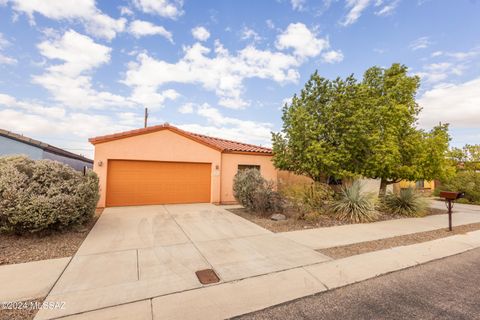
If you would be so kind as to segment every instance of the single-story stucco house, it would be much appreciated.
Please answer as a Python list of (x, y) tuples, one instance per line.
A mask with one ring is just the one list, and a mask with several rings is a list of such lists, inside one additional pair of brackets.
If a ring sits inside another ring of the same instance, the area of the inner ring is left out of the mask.
[(48, 144), (28, 137), (5, 130), (0, 129), (0, 156), (17, 155), (25, 155), (34, 160), (47, 159), (53, 160), (67, 164), (79, 171), (83, 171), (85, 167), (88, 168), (92, 168), (94, 161), (85, 157)]
[(277, 172), (272, 163), (272, 150), (268, 148), (184, 131), (167, 123), (165, 124), (88, 139), (95, 146), (94, 169), (100, 180), (100, 199), (97, 207), (178, 203), (208, 202), (217, 204), (235, 202), (232, 189), (233, 179), (238, 170), (245, 168), (258, 168), (265, 179), (276, 181)]

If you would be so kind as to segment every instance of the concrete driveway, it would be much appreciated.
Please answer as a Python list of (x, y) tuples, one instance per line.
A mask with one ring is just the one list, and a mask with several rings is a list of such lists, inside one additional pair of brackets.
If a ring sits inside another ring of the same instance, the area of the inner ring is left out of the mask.
[(75, 314), (197, 288), (202, 286), (195, 275), (195, 271), (208, 268), (214, 269), (223, 283), (227, 282), (312, 264), (330, 260), (326, 256), (286, 238), (275, 234), (227, 211), (220, 207), (209, 204), (192, 204), (188, 205), (169, 205), (107, 208), (98, 221), (47, 297), (47, 301), (64, 302), (64, 309), (40, 310), (35, 319), (48, 319)]

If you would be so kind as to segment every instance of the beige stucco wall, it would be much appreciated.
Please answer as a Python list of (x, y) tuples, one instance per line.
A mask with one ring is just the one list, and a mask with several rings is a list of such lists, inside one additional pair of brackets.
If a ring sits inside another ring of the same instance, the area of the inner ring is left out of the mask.
[[(117, 140), (101, 143), (95, 145), (94, 170), (98, 175), (100, 180), (100, 199), (98, 203), (98, 207), (105, 207), (106, 190), (107, 164), (109, 159), (126, 160), (140, 160), (163, 161), (186, 162), (200, 162), (212, 164), (211, 187), (211, 202), (216, 203), (220, 202), (220, 174), (221, 160), (221, 152), (182, 136), (167, 130), (164, 130), (151, 133), (139, 135)], [(99, 166), (100, 161), (103, 163)]]
[(263, 177), (276, 183), (277, 179), (277, 171), (274, 167), (272, 161), (272, 156), (262, 155), (236, 154), (226, 153), (222, 154), (221, 177), (221, 196), (220, 198), (222, 203), (234, 203), (236, 201), (233, 195), (233, 179), (238, 169), (238, 165), (260, 165), (260, 171)]

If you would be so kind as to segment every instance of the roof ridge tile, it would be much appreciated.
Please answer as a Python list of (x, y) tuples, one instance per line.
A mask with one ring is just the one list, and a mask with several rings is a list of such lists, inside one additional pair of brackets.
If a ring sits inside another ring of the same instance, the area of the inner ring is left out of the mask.
[(168, 129), (178, 133), (181, 133), (197, 141), (197, 139), (213, 148), (218, 149), (222, 152), (249, 152), (263, 154), (271, 154), (272, 150), (269, 148), (257, 145), (240, 142), (222, 138), (215, 137), (197, 133), (187, 131), (179, 128), (168, 123), (164, 123), (164, 124), (141, 128), (131, 130), (107, 135), (94, 137), (88, 140), (93, 144), (100, 143), (132, 136), (154, 132), (161, 130)]

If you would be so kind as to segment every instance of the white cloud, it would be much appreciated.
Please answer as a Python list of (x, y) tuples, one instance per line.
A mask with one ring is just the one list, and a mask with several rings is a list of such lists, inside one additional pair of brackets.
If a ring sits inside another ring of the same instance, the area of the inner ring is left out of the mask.
[(431, 56), (432, 57), (438, 57), (443, 55), (443, 52), (441, 51), (436, 51), (432, 53)]
[(414, 51), (421, 49), (425, 49), (429, 47), (432, 43), (429, 38), (429, 37), (424, 36), (417, 39), (410, 43), (409, 47)]
[(155, 25), (147, 21), (137, 20), (133, 20), (128, 27), (128, 31), (137, 38), (145, 36), (159, 35), (167, 39), (173, 43), (172, 33), (168, 31), (162, 26)]
[(176, 19), (184, 13), (182, 9), (183, 1), (179, 0), (174, 1), (166, 0), (133, 0), (136, 7), (146, 13), (155, 14), (167, 18)]
[(265, 21), (268, 28), (273, 30), (274, 28), (275, 30), (275, 25), (273, 21), (270, 19), (268, 19)]
[(369, 5), (371, 1), (369, 0), (346, 0), (346, 8), (348, 9), (348, 13), (347, 14), (341, 23), (342, 25), (347, 26), (352, 24), (356, 22), (360, 17), (362, 13)]
[(420, 76), (423, 80), (430, 84), (439, 82), (445, 80), (450, 76), (458, 76), (462, 75), (467, 67), (467, 65), (460, 63), (447, 62), (443, 61), (445, 62), (433, 63), (422, 66), (422, 71), (416, 73), (416, 75)]
[(141, 86), (135, 87), (130, 98), (134, 102), (141, 105), (146, 106), (153, 108), (158, 108), (163, 107), (164, 102), (167, 100), (173, 100), (177, 99), (180, 95), (178, 92), (172, 89), (169, 89), (159, 92), (155, 86), (150, 86)]
[(133, 16), (134, 14), (134, 12), (128, 7), (124, 6), (120, 6), (119, 8), (120, 10), (120, 14), (123, 16)]
[(87, 32), (97, 37), (105, 38), (110, 40), (115, 37), (117, 33), (124, 30), (126, 21), (124, 18), (114, 19), (100, 11), (96, 6), (94, 0), (31, 0), (27, 1), (17, 0), (11, 0), (13, 9), (17, 12), (24, 13), (29, 16), (31, 23), (34, 23), (34, 14), (37, 13), (54, 20), (77, 20), (83, 23)]
[(461, 61), (469, 60), (478, 56), (479, 54), (480, 56), (480, 48), (475, 48), (471, 50), (463, 52), (447, 52), (446, 55), (447, 56), (455, 59)]
[(130, 63), (124, 83), (133, 88), (134, 92), (141, 91), (155, 92), (161, 87), (171, 83), (200, 84), (204, 89), (215, 92), (219, 99), (219, 104), (230, 108), (239, 109), (249, 104), (240, 97), (244, 89), (243, 84), (244, 79), (253, 78), (270, 79), (280, 83), (296, 81), (299, 76), (298, 72), (295, 68), (299, 66), (299, 62), (295, 57), (279, 52), (274, 52), (267, 50), (259, 50), (250, 45), (234, 54), (225, 49), (220, 42), (216, 40), (213, 55), (211, 50), (199, 43), (184, 48), (184, 55), (177, 63), (172, 63), (162, 60), (158, 60), (145, 53), (138, 54), (136, 63)]
[(329, 48), (329, 39), (319, 38), (302, 23), (293, 23), (288, 26), (286, 30), (277, 37), (276, 44), (277, 49), (281, 50), (290, 48), (293, 49), (295, 55), (301, 58), (305, 58), (318, 56), (323, 50)]
[(331, 63), (331, 64), (343, 61), (344, 56), (341, 50), (331, 50), (327, 52), (326, 51), (323, 55), (322, 53), (322, 61), (327, 63)]
[(0, 55), (0, 64), (4, 64), (11, 65), (16, 64), (18, 62), (17, 59), (4, 55), (1, 52)]
[(258, 42), (262, 40), (262, 37), (254, 30), (250, 28), (246, 27), (244, 27), (241, 32), (241, 39), (243, 40), (247, 40), (251, 39), (254, 42)]
[(170, 89), (159, 92), (155, 86), (146, 85), (135, 87), (130, 96), (117, 95), (107, 91), (97, 91), (92, 84), (92, 73), (94, 69), (110, 62), (111, 48), (94, 42), (91, 38), (69, 29), (62, 37), (44, 41), (38, 45), (41, 54), (48, 59), (54, 61), (60, 60), (64, 62), (46, 66), (46, 73), (33, 77), (33, 82), (39, 84), (49, 91), (55, 101), (69, 108), (79, 108), (83, 109), (92, 108), (111, 108), (132, 107), (139, 104), (153, 108), (161, 108), (166, 100), (174, 100), (180, 96), (177, 91)]
[(190, 114), (194, 112), (194, 108), (195, 104), (193, 103), (186, 103), (179, 107), (178, 111), (183, 114)]
[(346, 0), (346, 6), (345, 6), (348, 11), (346, 15), (340, 23), (344, 26), (348, 26), (355, 23), (361, 16), (366, 9), (371, 6), (378, 8), (374, 13), (378, 16), (386, 16), (390, 15), (395, 11), (399, 4), (401, 0)]
[(453, 128), (478, 128), (478, 119), (480, 119), (480, 92), (478, 89), (480, 86), (480, 77), (467, 82), (459, 84), (448, 84), (435, 87), (425, 92), (420, 98), (418, 102), (423, 109), (420, 115), (420, 124), (425, 127), (430, 127), (439, 123), (450, 123)]
[(306, 0), (290, 0), (291, 5), (293, 10), (300, 11), (304, 10), (305, 4), (306, 4)]
[(243, 120), (222, 115), (219, 110), (205, 103), (197, 108), (197, 114), (206, 119), (208, 125), (186, 124), (178, 124), (179, 127), (185, 130), (222, 138), (232, 140), (267, 146), (271, 146), (271, 132), (274, 126), (270, 123), (259, 122), (248, 120)]
[[(377, 15), (382, 16), (386, 16), (392, 14), (400, 3), (400, 0), (393, 0), (386, 4), (374, 13)], [(380, 6), (382, 4), (380, 3), (376, 6)]]
[(0, 106), (7, 108), (20, 109), (30, 113), (42, 116), (46, 116), (52, 118), (62, 118), (65, 114), (65, 109), (58, 107), (46, 107), (38, 103), (34, 102), (22, 101), (18, 101), (15, 97), (5, 94), (0, 93)]
[(17, 59), (13, 58), (3, 54), (1, 51), (5, 49), (6, 47), (10, 46), (10, 42), (6, 39), (2, 33), (0, 33), (0, 65), (2, 64), (6, 64), (11, 65), (15, 64), (18, 62)]
[(210, 33), (205, 27), (201, 26), (197, 26), (191, 30), (193, 37), (197, 40), (201, 41), (205, 41), (210, 37)]
[(121, 106), (132, 105), (125, 98), (105, 91), (100, 92), (95, 90), (92, 86), (92, 80), (89, 74), (92, 70), (110, 61), (111, 48), (96, 43), (89, 37), (78, 33), (72, 30), (68, 30), (61, 38), (49, 40), (42, 42), (38, 45), (41, 54), (47, 59), (56, 61), (60, 59), (63, 63), (48, 65), (44, 74), (33, 77), (33, 81), (47, 89), (52, 95), (54, 100), (68, 107), (75, 108), (98, 108), (108, 106)]
[(283, 108), (284, 105), (287, 104), (288, 104), (288, 105), (292, 103), (292, 97), (286, 97), (288, 98), (284, 98), (282, 101), (282, 103), (280, 109)]
[(0, 50), (2, 50), (6, 47), (10, 45), (10, 43), (1, 32), (0, 34)]
[(89, 37), (78, 33), (73, 30), (69, 30), (59, 39), (55, 39), (51, 41), (47, 41), (41, 42), (38, 46), (41, 54), (47, 58), (54, 60), (56, 59), (65, 61), (64, 63), (49, 67), (49, 71), (58, 72), (75, 77), (85, 71), (87, 71), (109, 62), (111, 49), (109, 47), (96, 43)]
[(77, 112), (66, 113), (59, 117), (55, 115), (33, 113), (25, 110), (20, 110), (15, 108), (0, 109), (0, 126), (1, 128), (52, 144), (78, 154), (82, 154), (93, 159), (93, 146), (88, 142), (88, 138), (95, 136), (137, 128), (143, 126), (143, 117), (134, 114), (124, 113), (109, 115), (90, 114)]
[(433, 83), (445, 80), (448, 76), (448, 72), (449, 70), (452, 66), (452, 64), (447, 62), (444, 62), (440, 63), (434, 63), (423, 66), (423, 70), (422, 72), (418, 72), (417, 75), (421, 77), (424, 80), (429, 83)]

